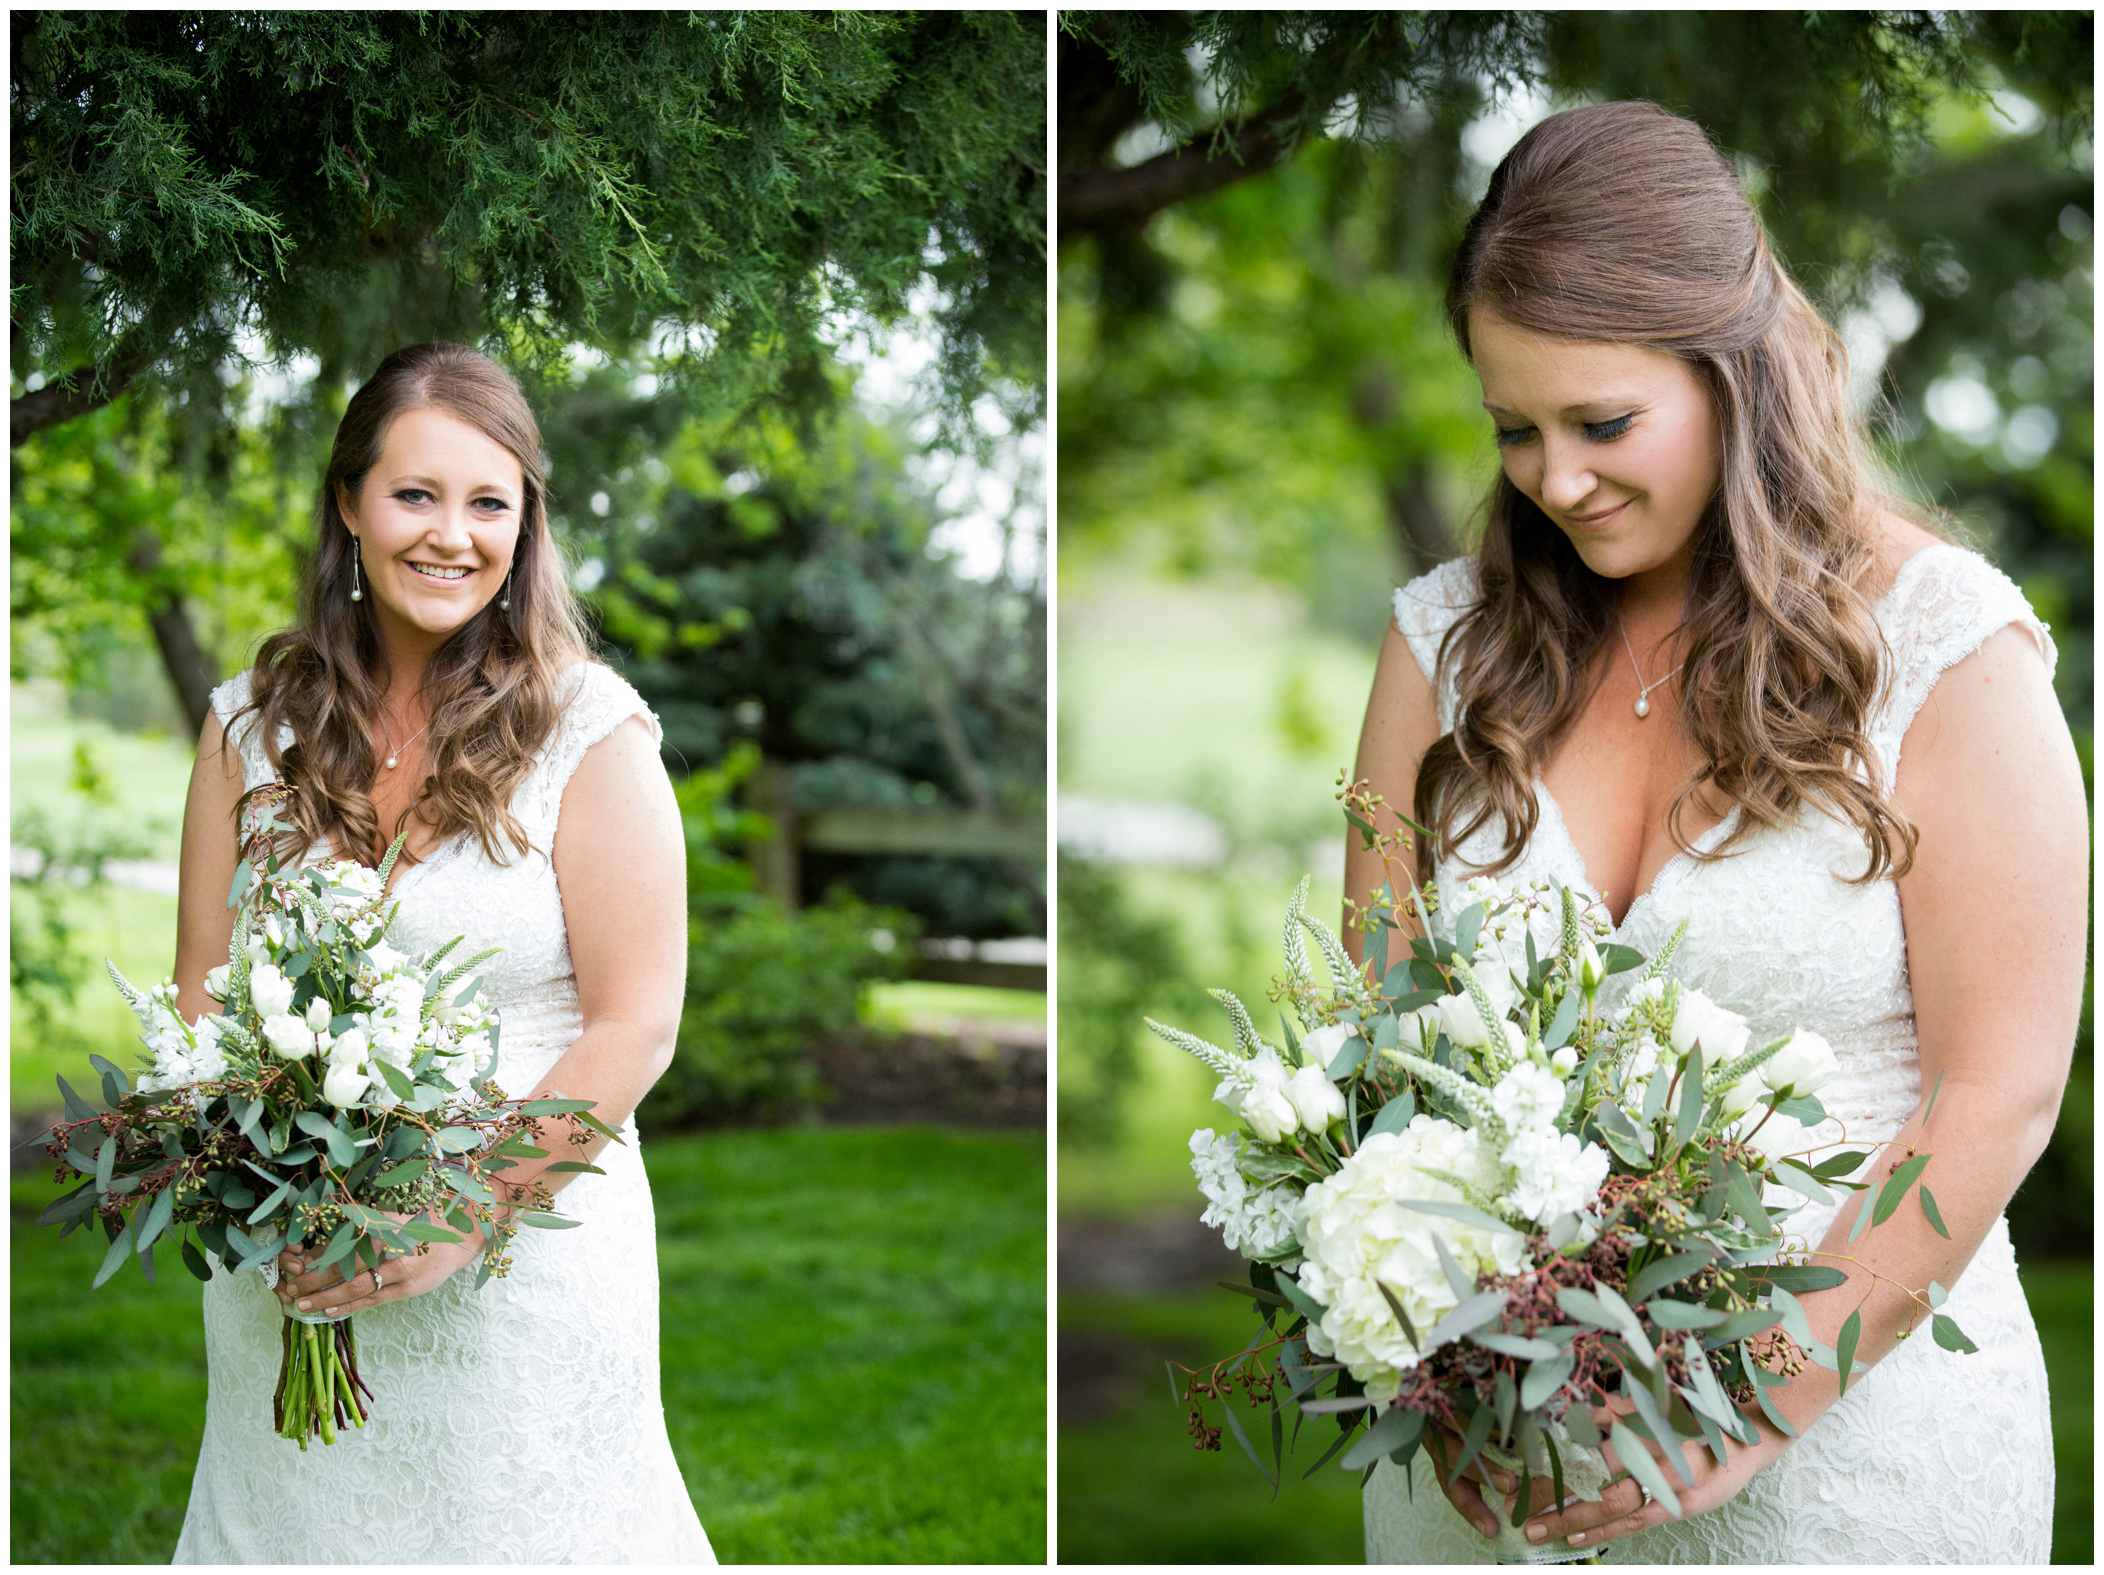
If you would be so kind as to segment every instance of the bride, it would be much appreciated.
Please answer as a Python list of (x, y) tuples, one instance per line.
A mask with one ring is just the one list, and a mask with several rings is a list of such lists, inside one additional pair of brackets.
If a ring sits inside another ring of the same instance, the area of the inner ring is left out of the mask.
[[(1946, 1240), (1911, 1208), (1848, 1244), (1855, 1204), (1795, 1216), (1790, 1229), (1849, 1282), (1802, 1298), (1816, 1338), (1831, 1347), (1851, 1310), (1862, 1308), (1861, 1376), (1838, 1399), (1835, 1373), (1810, 1365), (1778, 1394), (1794, 1440), (1755, 1416), (1759, 1445), (1688, 1451), (1679, 1522), (1624, 1475), (1602, 1500), (1533, 1511), (1528, 1530), (1632, 1563), (2045, 1563), (2054, 1489), (2045, 1373), (2001, 1211), (2052, 1133), (2076, 1032), (2084, 969), (2087, 833), (2079, 765), (2050, 683), (2054, 645), (2016, 588), (1982, 559), (1908, 522), (1874, 486), (1844, 402), (1845, 362), (1838, 341), (1772, 255), (1731, 171), (1693, 124), (1646, 103), (1614, 103), (1553, 115), (1514, 146), (1465, 232), (1447, 298), (1451, 321), (1478, 373), (1502, 462), (1480, 548), (1399, 591), (1368, 708), (1356, 773), (1436, 834), (1419, 859), (1443, 883), (1485, 870), (1591, 888), (1605, 898), (1620, 940), (1650, 953), (1687, 920), (1675, 973), (1750, 1021), (1756, 1043), (1803, 1024), (1831, 1040), (1841, 1068), (1821, 1093), (1831, 1119), (1799, 1143), (1877, 1146), (1880, 1172), (1918, 1146), (1937, 1155)], [(1383, 1461), (1364, 1495), (1370, 1563), (1488, 1562), (1485, 1537), (1517, 1484), (1497, 1470), (1410, 1494), (1401, 1469)], [(1981, 1349), (1963, 1356), (1914, 1337), (1906, 1294), (1935, 1281), (1952, 1288), (1948, 1309)], [(1373, 857), (1353, 847), (1346, 882), (1362, 899), (1382, 878)]]
[[(461, 955), (502, 947), (480, 973), (503, 1024), (497, 1077), (507, 1092), (587, 1098), (624, 1141), (585, 1151), (605, 1173), (546, 1175), (576, 1230), (518, 1232), (508, 1274), (473, 1290), (480, 1235), (344, 1274), (281, 1256), (275, 1296), (260, 1274), (217, 1275), (203, 1291), (210, 1383), (205, 1435), (175, 1563), (714, 1563), (671, 1450), (659, 1398), (655, 1243), (651, 1199), (630, 1113), (672, 1058), (685, 962), (684, 845), (653, 716), (628, 684), (590, 659), (546, 516), (539, 428), (518, 387), (494, 362), (462, 346), (433, 342), (393, 353), (351, 400), (333, 443), (298, 625), (266, 641), (254, 669), (218, 689), (199, 745), (183, 825), (176, 979), (187, 1014), (210, 1010), (203, 976), (226, 958), (234, 917), (227, 907), (243, 796), (276, 781), (290, 789), (291, 853), (376, 860), (406, 827), (391, 945), (415, 953), (465, 934)], [(283, 1301), (357, 1319), (363, 1372), (377, 1395), (368, 1424), (329, 1447), (297, 1450), (271, 1428)], [(533, 1161), (506, 1180), (535, 1181)]]

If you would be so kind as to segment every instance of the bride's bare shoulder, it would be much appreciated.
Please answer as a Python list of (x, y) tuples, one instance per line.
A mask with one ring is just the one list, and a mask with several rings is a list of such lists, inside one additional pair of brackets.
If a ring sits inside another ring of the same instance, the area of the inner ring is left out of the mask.
[(1904, 564), (1919, 553), (1932, 547), (1948, 544), (1945, 540), (1922, 526), (1888, 510), (1878, 510), (1872, 517), (1870, 530), (1872, 550), (1871, 562), (1859, 588), (1873, 605), (1890, 590)]

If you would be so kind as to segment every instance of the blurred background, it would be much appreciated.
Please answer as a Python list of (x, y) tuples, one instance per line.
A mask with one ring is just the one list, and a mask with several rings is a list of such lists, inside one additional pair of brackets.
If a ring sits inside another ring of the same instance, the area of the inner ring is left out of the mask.
[(1046, 180), (1042, 14), (27, 13), (14, 19), (11, 352), (11, 739), (13, 1560), (165, 1563), (176, 1542), (203, 1422), (205, 1377), (197, 1284), (183, 1273), (89, 1291), (91, 1249), (27, 1227), (53, 1190), (29, 1138), (57, 1107), (55, 1074), (91, 1090), (90, 1051), (132, 1064), (136, 1030), (100, 965), (153, 981), (172, 966), (179, 814), (207, 694), (291, 616), (328, 445), (348, 395), (390, 349), (434, 337), (476, 343), (517, 373), (543, 422), (554, 528), (610, 662), (657, 710), (686, 828), (692, 915), (688, 994), (674, 1065), (640, 1110), (660, 1231), (664, 1399), (676, 1454), (720, 1556), (734, 1562), (1036, 1562), (1044, 1551), (1046, 572), (1043, 461)]
[[(1186, 1144), (1193, 1127), (1224, 1124), (1201, 1067), (1143, 1031), (1143, 1012), (1225, 1043), (1230, 1027), (1203, 987), (1231, 987), (1263, 1017), (1286, 898), (1308, 872), (1318, 915), (1339, 910), (1342, 824), (1332, 791), (1353, 750), (1392, 587), (1468, 547), (1472, 512), (1496, 466), (1478, 391), (1438, 312), (1452, 246), (1498, 159), (1536, 119), (1574, 103), (1647, 96), (1699, 121), (1736, 164), (1781, 253), (1849, 342), (1857, 403), (1904, 492), (1937, 508), (2021, 586), (2060, 644), (2057, 686), (2089, 780), (2092, 757), (2092, 22), (2087, 13), (1488, 12), (1392, 13), (1062, 12), (1058, 54), (1059, 859), (1059, 1550), (1069, 1562), (1357, 1562), (1363, 1556), (1356, 1479), (1332, 1467), (1300, 1479), (1322, 1450), (1303, 1441), (1275, 1498), (1240, 1452), (1195, 1453), (1163, 1364), (1213, 1361), (1246, 1343), (1249, 1305), (1212, 1287), (1241, 1268), (1203, 1227)], [(2092, 1055), (2086, 1026), (2053, 1144), (2009, 1211), (2051, 1375), (2058, 1483), (2054, 1561), (2091, 1561)]]

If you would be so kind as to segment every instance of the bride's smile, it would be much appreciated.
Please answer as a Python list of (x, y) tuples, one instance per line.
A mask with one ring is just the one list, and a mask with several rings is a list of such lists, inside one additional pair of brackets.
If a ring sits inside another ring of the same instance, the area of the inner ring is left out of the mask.
[(354, 496), (346, 489), (338, 500), (346, 522), (358, 537), (364, 587), (389, 639), (427, 647), (457, 631), (501, 593), (512, 562), (520, 530), (521, 468), (516, 457), (471, 425), (441, 410), (429, 407), (405, 411), (387, 427), (380, 458)]

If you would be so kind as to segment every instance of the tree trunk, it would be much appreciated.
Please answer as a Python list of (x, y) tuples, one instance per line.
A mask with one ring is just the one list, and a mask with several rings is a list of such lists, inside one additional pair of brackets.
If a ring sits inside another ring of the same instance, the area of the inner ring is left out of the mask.
[(37, 432), (90, 413), (117, 398), (152, 361), (151, 354), (132, 352), (114, 358), (99, 380), (94, 365), (75, 368), (35, 391), (11, 400), (11, 447), (17, 447)]
[[(149, 592), (146, 613), (166, 670), (194, 737), (201, 733), (210, 710), (210, 694), (219, 681), (216, 664), (197, 637), (182, 594), (155, 584)], [(127, 559), (127, 566), (142, 579), (156, 582), (162, 559), (162, 543), (149, 527), (140, 528)]]
[(1412, 575), (1423, 573), (1459, 554), (1459, 543), (1432, 493), (1430, 465), (1420, 457), (1382, 480), (1389, 521)]

